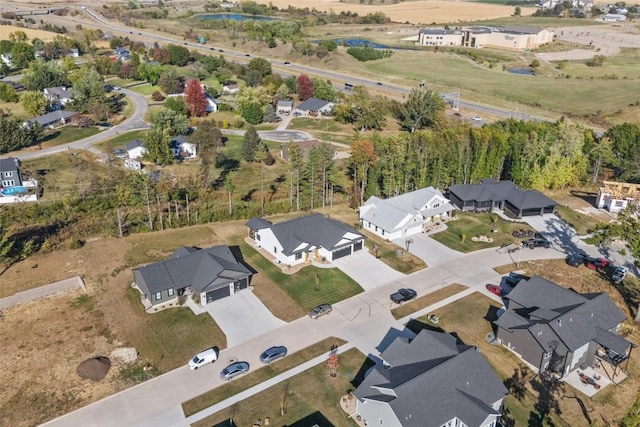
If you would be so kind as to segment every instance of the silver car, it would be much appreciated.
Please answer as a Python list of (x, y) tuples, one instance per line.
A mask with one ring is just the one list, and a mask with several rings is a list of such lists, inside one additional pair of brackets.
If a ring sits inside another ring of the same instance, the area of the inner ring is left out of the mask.
[(268, 364), (278, 359), (285, 357), (287, 354), (287, 348), (283, 346), (274, 346), (264, 351), (260, 356), (260, 361), (265, 364)]
[(309, 313), (309, 315), (312, 319), (316, 319), (324, 315), (329, 314), (332, 310), (332, 306), (329, 304), (322, 304), (312, 309)]
[(242, 362), (236, 362), (231, 364), (226, 367), (221, 371), (220, 376), (222, 380), (228, 381), (232, 379), (249, 371), (250, 366), (248, 362), (240, 361)]

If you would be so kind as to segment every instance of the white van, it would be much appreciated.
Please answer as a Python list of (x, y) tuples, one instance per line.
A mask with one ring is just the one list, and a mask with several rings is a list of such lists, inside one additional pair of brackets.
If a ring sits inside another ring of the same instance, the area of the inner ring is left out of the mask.
[(218, 352), (216, 348), (211, 348), (198, 353), (195, 357), (189, 361), (189, 366), (191, 370), (196, 370), (203, 365), (208, 363), (212, 363), (216, 361), (218, 357)]

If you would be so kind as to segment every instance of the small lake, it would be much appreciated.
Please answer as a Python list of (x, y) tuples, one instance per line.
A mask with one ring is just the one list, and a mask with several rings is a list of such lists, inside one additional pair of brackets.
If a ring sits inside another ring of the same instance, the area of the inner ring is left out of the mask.
[(198, 19), (219, 20), (227, 20), (242, 21), (246, 20), (265, 21), (276, 21), (281, 19), (265, 16), (249, 15), (245, 14), (223, 13), (216, 13), (214, 14), (209, 14), (197, 15)]
[(513, 69), (508, 69), (507, 71), (512, 74), (525, 75), (529, 75), (533, 76), (534, 74), (533, 70), (532, 70), (529, 68), (511, 68)]

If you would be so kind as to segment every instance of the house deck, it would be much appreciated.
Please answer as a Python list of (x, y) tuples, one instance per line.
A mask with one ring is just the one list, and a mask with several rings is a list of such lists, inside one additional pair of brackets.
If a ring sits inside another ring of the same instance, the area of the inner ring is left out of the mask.
[[(585, 369), (579, 369), (572, 372), (561, 380), (589, 397), (593, 397), (597, 393), (601, 391), (611, 384), (618, 384), (628, 376), (619, 368), (614, 376), (614, 367), (606, 362), (596, 364), (596, 367), (588, 367)], [(594, 384), (586, 383), (581, 380), (580, 373), (594, 381)], [(596, 385), (600, 387), (597, 389)]]

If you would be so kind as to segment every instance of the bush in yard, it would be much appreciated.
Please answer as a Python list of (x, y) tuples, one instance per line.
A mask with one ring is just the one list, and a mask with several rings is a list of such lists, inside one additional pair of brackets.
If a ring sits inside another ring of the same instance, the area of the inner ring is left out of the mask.
[(152, 99), (157, 102), (160, 102), (164, 100), (165, 99), (164, 95), (160, 92), (158, 91), (154, 91), (152, 95)]

